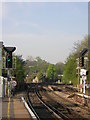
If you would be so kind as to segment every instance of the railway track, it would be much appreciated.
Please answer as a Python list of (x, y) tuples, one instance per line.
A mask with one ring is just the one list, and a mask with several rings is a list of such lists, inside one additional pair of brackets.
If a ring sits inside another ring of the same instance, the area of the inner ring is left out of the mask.
[[(78, 105), (74, 103), (70, 103), (70, 101), (64, 100), (64, 97), (61, 101), (61, 98), (56, 96), (57, 95), (53, 95), (53, 93), (51, 94), (50, 92), (51, 96), (46, 92), (45, 93), (45, 89), (44, 92), (42, 88), (42, 93), (40, 90), (40, 93), (42, 97), (43, 101), (46, 95), (47, 102), (51, 104), (49, 105), (52, 105), (53, 106), (63, 114), (67, 116), (69, 119), (70, 120), (78, 120), (76, 119), (85, 120), (89, 120), (88, 117), (89, 116), (82, 116), (85, 114), (80, 115), (82, 114), (79, 114), (80, 110), (78, 106), (76, 106)], [(78, 109), (77, 110), (77, 112), (73, 109), (74, 108)]]
[(52, 105), (49, 103), (44, 102), (44, 100), (43, 100), (41, 95), (37, 89), (36, 88), (36, 93), (38, 97), (41, 102), (42, 103), (48, 108), (52, 111), (53, 111), (54, 114), (57, 114), (55, 115), (60, 117), (60, 119), (65, 120), (69, 120), (69, 119), (66, 115), (62, 113)]
[[(67, 101), (73, 104), (73, 103), (77, 105), (76, 106), (82, 109), (83, 110), (90, 111), (90, 108), (89, 101), (90, 103), (89, 99), (85, 101), (87, 102), (87, 103), (84, 107), (83, 102), (84, 101), (82, 97), (77, 96), (73, 91), (70, 91), (70, 92), (62, 88), (61, 90), (61, 88), (57, 89), (53, 87), (51, 87), (53, 90), (53, 92), (51, 92), (60, 98), (65, 100), (63, 101)], [(48, 88), (44, 87), (47, 91), (50, 91), (51, 89), (47, 87)], [(62, 93), (66, 94), (63, 96), (60, 96), (61, 93), (62, 95)], [(64, 97), (66, 95), (70, 97), (66, 98), (68, 97)], [(58, 93), (57, 94), (57, 92), (58, 92)], [(73, 100), (73, 101), (72, 102), (72, 100)]]
[(29, 92), (28, 95), (28, 102), (29, 106), (35, 115), (37, 119), (38, 120), (47, 120), (45, 119), (54, 120), (64, 120), (61, 118), (62, 117), (58, 115), (55, 111), (56, 110), (54, 110), (49, 106), (46, 104), (45, 103), (41, 98), (41, 97), (37, 91), (36, 90), (35, 88), (33, 93)]
[(38, 86), (34, 86), (33, 88), (33, 92), (29, 92), (28, 96), (30, 107), (34, 109), (31, 111), (34, 111), (37, 117), (37, 119), (41, 120), (45, 119), (58, 120), (79, 120), (77, 119), (84, 120), (88, 120), (86, 119), (85, 119), (74, 111), (73, 110), (73, 109), (68, 108), (67, 105), (66, 105), (61, 102), (61, 103), (54, 100), (54, 99), (52, 98), (56, 96), (49, 96), (47, 92), (43, 91), (42, 87), (40, 91), (38, 88)]

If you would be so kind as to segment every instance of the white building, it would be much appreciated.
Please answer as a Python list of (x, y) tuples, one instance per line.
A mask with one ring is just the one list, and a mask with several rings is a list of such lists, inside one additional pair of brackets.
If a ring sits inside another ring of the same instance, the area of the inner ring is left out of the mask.
[(0, 77), (0, 97), (5, 97), (6, 96), (7, 88), (7, 78), (5, 78), (1, 76)]

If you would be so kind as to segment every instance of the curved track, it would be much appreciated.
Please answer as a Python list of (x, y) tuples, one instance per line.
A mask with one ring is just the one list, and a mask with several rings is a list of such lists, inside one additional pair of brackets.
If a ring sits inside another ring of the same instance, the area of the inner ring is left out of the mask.
[[(30, 89), (33, 89), (33, 92), (30, 91), (28, 96), (29, 100), (29, 101), (31, 104), (38, 117), (36, 118), (41, 119), (49, 119), (53, 120), (57, 119), (62, 120), (76, 120), (78, 119), (83, 120), (85, 119), (74, 111), (73, 110), (73, 109), (68, 108), (64, 103), (63, 105), (61, 101), (61, 103), (54, 100), (53, 97), (56, 97), (53, 95), (54, 96), (50, 96), (46, 93), (48, 92), (43, 91), (42, 87), (41, 86), (37, 87), (39, 86), (37, 85), (32, 88)], [(40, 87), (40, 89), (38, 88)], [(87, 120), (86, 118), (85, 120)]]
[[(39, 94), (36, 89), (36, 86), (33, 90), (33, 92), (29, 91), (28, 96), (28, 103), (30, 107), (34, 113), (37, 119), (40, 120), (44, 120), (42, 119), (46, 120), (44, 119), (55, 120), (64, 120), (61, 118), (62, 117), (58, 115), (51, 107), (44, 103), (44, 102)], [(28, 88), (31, 89), (33, 88)]]

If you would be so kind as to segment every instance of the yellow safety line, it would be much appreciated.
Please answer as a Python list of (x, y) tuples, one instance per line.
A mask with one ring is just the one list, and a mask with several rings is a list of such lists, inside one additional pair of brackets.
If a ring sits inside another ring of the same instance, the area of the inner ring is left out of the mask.
[(9, 96), (8, 107), (8, 120), (10, 119), (10, 98)]

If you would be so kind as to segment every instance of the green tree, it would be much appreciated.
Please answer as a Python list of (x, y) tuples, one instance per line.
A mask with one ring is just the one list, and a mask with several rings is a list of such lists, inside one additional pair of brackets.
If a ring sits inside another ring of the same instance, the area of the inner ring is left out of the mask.
[(16, 79), (18, 83), (20, 82), (24, 82), (24, 79), (26, 75), (25, 74), (25, 62), (22, 58), (22, 56), (16, 56), (16, 71), (15, 69), (16, 75)]
[(67, 83), (69, 83), (70, 80), (73, 84), (75, 84), (77, 83), (76, 71), (76, 68), (77, 66), (75, 57), (70, 56), (67, 60), (66, 63), (64, 67), (63, 80)]
[(48, 67), (49, 63), (47, 63), (44, 59), (43, 61), (40, 57), (36, 57), (37, 63), (37, 68), (38, 72), (43, 71), (41, 72), (45, 73)]
[(55, 67), (53, 64), (50, 64), (47, 70), (47, 79), (51, 81), (54, 81), (57, 76), (56, 74)]
[[(40, 57), (36, 57), (34, 60), (34, 58), (30, 59), (27, 59), (26, 62), (26, 75), (27, 73), (30, 77), (30, 79), (34, 78), (32, 77), (35, 76), (40, 72), (42, 72), (44, 75), (46, 73), (49, 63), (45, 62), (47, 61), (41, 59)], [(30, 56), (30, 58), (31, 58), (31, 57)]]
[[(80, 42), (74, 43), (74, 47), (72, 51), (73, 51), (69, 56), (66, 61), (64, 68), (64, 73), (63, 80), (66, 82), (72, 81), (73, 84), (77, 84), (76, 70), (77, 65), (76, 60), (78, 57), (79, 59), (80, 51), (81, 51), (85, 48), (88, 48), (87, 44), (88, 46), (88, 40), (87, 36)], [(84, 55), (87, 56), (87, 55), (88, 54)]]
[(74, 44), (73, 50), (71, 51), (74, 51), (70, 54), (73, 55), (77, 58), (79, 57), (80, 51), (81, 51), (85, 48), (88, 48), (88, 37), (86, 35), (83, 40), (80, 42), (79, 41), (75, 43)]
[(59, 75), (63, 74), (64, 68), (64, 64), (60, 62), (58, 63), (56, 63), (55, 68), (57, 74)]

